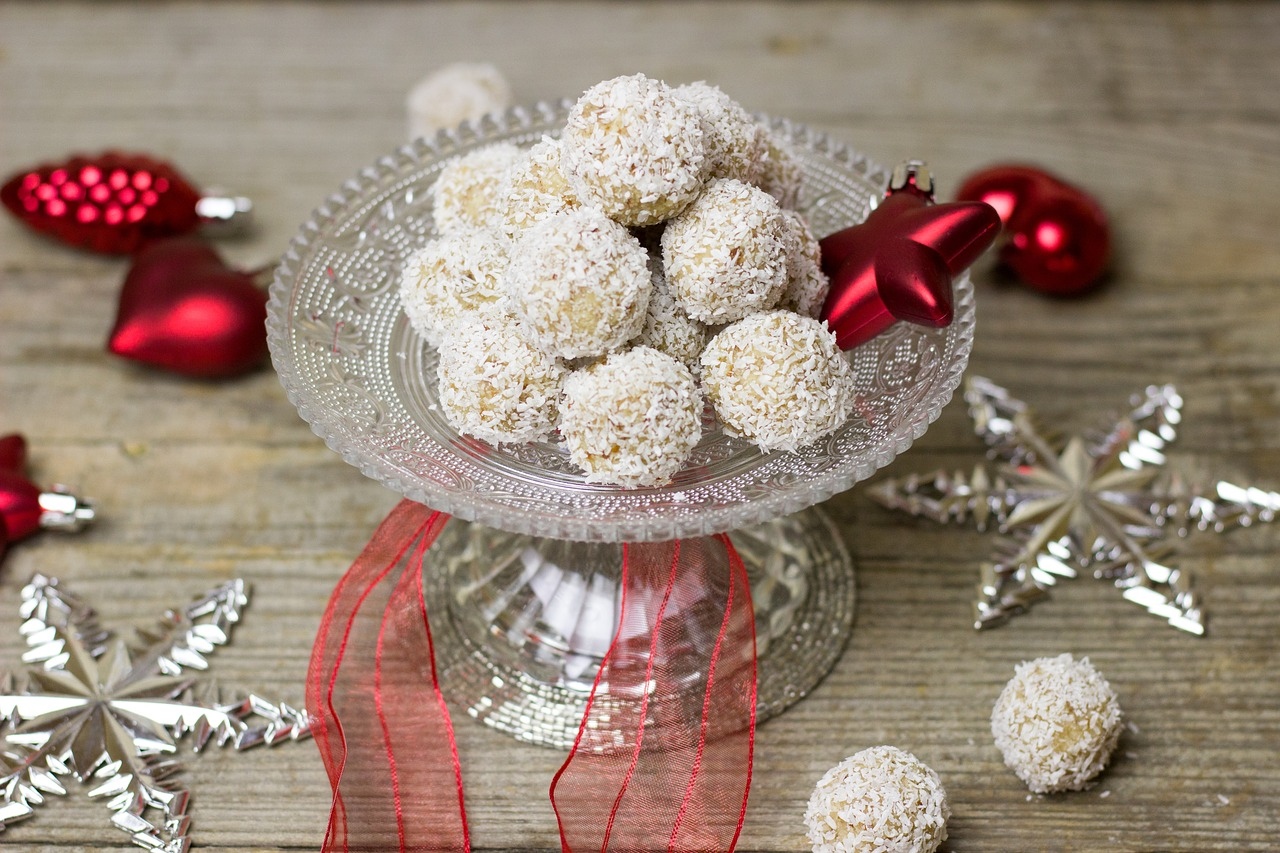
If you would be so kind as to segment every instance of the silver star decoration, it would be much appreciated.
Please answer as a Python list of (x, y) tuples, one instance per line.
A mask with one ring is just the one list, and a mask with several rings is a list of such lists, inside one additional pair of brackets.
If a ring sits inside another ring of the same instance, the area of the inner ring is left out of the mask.
[(1060, 578), (1076, 578), (1083, 570), (1116, 584), (1123, 596), (1180, 629), (1201, 636), (1205, 630), (1205, 611), (1188, 571), (1171, 565), (1176, 542), (1197, 530), (1220, 532), (1274, 520), (1280, 508), (1280, 494), (1219, 481), (1209, 495), (1190, 488), (1177, 477), (1161, 478), (1166, 446), (1175, 439), (1183, 401), (1172, 385), (1152, 386), (1131, 398), (1131, 410), (1099, 431), (1063, 440), (1038, 426), (1025, 404), (988, 380), (975, 376), (966, 383), (965, 397), (977, 433), (986, 443), (995, 466), (976, 465), (972, 473), (943, 471), (884, 480), (871, 488), (870, 496), (882, 505), (942, 522), (973, 522), (980, 531), (994, 523), (1003, 536), (993, 561), (984, 564), (975, 607), (975, 629), (997, 626), (1045, 598)]
[(208, 592), (180, 611), (169, 611), (153, 629), (139, 632), (139, 642), (130, 646), (99, 625), (94, 610), (52, 578), (36, 575), (22, 591), (20, 632), (27, 642), (24, 673), (4, 677), (0, 694), (0, 828), (30, 816), (50, 795), (66, 795), (71, 777), (88, 786), (87, 797), (106, 799), (113, 825), (129, 834), (137, 846), (166, 853), (185, 853), (190, 847), (187, 791), (172, 778), (181, 768), (174, 755), (178, 739), (189, 734), (195, 752), (212, 743), (242, 748), (299, 739), (310, 733), (306, 713), (283, 704), (275, 705), (253, 695), (225, 697), (213, 683), (193, 678), (188, 671), (206, 671), (210, 654), (226, 643), (248, 600), (247, 584), (238, 578)]

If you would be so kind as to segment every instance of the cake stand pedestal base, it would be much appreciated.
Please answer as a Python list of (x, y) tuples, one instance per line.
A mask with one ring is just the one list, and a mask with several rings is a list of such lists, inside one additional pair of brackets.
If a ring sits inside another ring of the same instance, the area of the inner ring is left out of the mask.
[[(447, 699), (473, 717), (522, 741), (567, 750), (573, 745), (599, 665), (615, 633), (619, 613), (622, 546), (532, 537), (453, 519), (442, 532), (428, 557), (427, 592), (432, 602), (447, 602), (447, 615), (432, 626), (437, 662)], [(836, 530), (822, 512), (815, 508), (730, 534), (750, 578), (756, 622), (758, 665), (757, 719), (761, 722), (803, 698), (827, 674), (844, 649), (852, 628), (856, 590), (854, 566)], [(679, 591), (691, 646), (713, 641), (723, 612), (708, 608), (707, 624), (701, 627), (696, 589)], [(694, 653), (689, 660), (706, 662), (706, 655)]]

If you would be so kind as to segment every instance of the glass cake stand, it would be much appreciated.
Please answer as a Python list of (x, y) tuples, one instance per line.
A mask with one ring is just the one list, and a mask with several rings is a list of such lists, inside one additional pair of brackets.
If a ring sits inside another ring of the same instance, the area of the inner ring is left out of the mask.
[[(362, 171), (315, 211), (280, 262), (270, 293), (268, 334), (273, 360), (289, 398), (317, 434), (349, 463), (403, 496), (454, 515), (429, 555), (427, 584), (436, 606), (433, 627), (442, 687), (473, 716), (524, 741), (566, 748), (573, 742), (594, 677), (617, 624), (621, 544), (699, 537), (729, 530), (752, 579), (759, 652), (759, 718), (775, 715), (814, 687), (840, 656), (853, 624), (854, 568), (837, 531), (814, 505), (872, 474), (910, 446), (948, 403), (968, 361), (974, 329), (973, 290), (966, 276), (955, 282), (955, 321), (945, 330), (901, 324), (849, 353), (857, 379), (856, 412), (841, 430), (800, 451), (765, 453), (722, 432), (708, 413), (703, 437), (685, 469), (662, 488), (628, 489), (586, 483), (557, 441), (496, 446), (460, 435), (449, 426), (435, 401), (436, 352), (411, 330), (396, 294), (403, 258), (434, 236), (431, 187), (445, 164), (473, 150), (503, 140), (527, 145), (561, 130), (570, 103), (519, 108), (407, 146)], [(821, 236), (861, 221), (882, 195), (890, 174), (848, 147), (797, 124), (772, 119), (771, 127), (793, 146), (806, 167), (805, 215)]]

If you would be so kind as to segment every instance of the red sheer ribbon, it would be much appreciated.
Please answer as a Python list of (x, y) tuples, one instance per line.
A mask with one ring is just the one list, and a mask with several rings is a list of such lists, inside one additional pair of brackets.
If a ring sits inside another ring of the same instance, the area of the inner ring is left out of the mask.
[[(741, 830), (750, 786), (756, 699), (754, 618), (745, 568), (726, 535), (689, 540), (623, 546), (621, 621), (593, 688), (573, 750), (551, 784), (551, 794), (565, 851), (733, 851)], [(407, 500), (395, 507), (333, 592), (319, 630), (308, 673), (307, 706), (314, 717), (313, 730), (334, 794), (324, 853), (355, 850), (470, 851), (459, 761), (449, 714), (440, 692), (423, 588), (423, 560), (449, 516)]]
[(311, 659), (307, 684), (307, 707), (315, 717), (312, 729), (335, 795), (323, 850), (470, 851), (459, 762), (450, 718), (439, 689), (423, 588), (422, 564), (427, 550), (449, 517), (406, 499), (393, 510), (335, 589), (323, 617)]
[(551, 793), (565, 853), (596, 851), (733, 851), (742, 827), (750, 785), (756, 709), (756, 666), (754, 617), (745, 567), (726, 535), (671, 542), (623, 546), (623, 595), (619, 627), (594, 685), (574, 748), (552, 782)]

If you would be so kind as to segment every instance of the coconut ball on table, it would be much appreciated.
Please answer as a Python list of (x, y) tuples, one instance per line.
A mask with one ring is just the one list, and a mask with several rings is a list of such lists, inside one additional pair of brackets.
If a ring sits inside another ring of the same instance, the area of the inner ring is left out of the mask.
[(658, 223), (680, 212), (703, 190), (706, 162), (701, 120), (694, 106), (675, 96), (667, 84), (638, 74), (604, 81), (588, 89), (571, 109), (561, 140), (563, 168), (576, 197), (625, 225), (636, 226)]
[(636, 239), (626, 229), (594, 208), (582, 207), (560, 212), (522, 232), (514, 247), (503, 284), (513, 310), (525, 323), (536, 343), (549, 353), (568, 359), (601, 355), (620, 348), (639, 334), (643, 326), (652, 287), (647, 255)]
[(509, 172), (526, 154), (511, 143), (498, 143), (466, 154), (443, 168), (433, 187), (433, 215), (437, 228), (444, 233), (466, 226), (501, 228), (501, 205)]
[(853, 403), (853, 372), (830, 331), (819, 321), (780, 310), (752, 315), (723, 329), (708, 343), (701, 358), (703, 386), (727, 432), (749, 439), (763, 450), (797, 450), (838, 429), (847, 418)]
[(667, 224), (661, 239), (664, 273), (673, 294), (691, 317), (707, 324), (724, 324), (775, 306), (787, 285), (787, 258), (784, 237), (785, 223), (776, 201), (758, 188), (733, 179), (719, 179), (710, 183), (704, 193), (686, 210)]
[(532, 441), (544, 438), (554, 429), (558, 415), (558, 403), (565, 371), (561, 362), (533, 344), (517, 319), (496, 309), (489, 309), (463, 318), (446, 331), (440, 351), (437, 373), (439, 399), (443, 413), (452, 426), (461, 433), (495, 443)]
[(816, 785), (805, 814), (808, 837), (815, 853), (933, 853), (947, 837), (946, 824), (952, 812), (938, 774), (911, 754), (891, 746), (879, 746), (864, 750), (846, 759), (827, 772)]
[(409, 257), (403, 270), (399, 293), (402, 304), (412, 327), (433, 346), (439, 346), (444, 331), (467, 314), (496, 304), (503, 296), (502, 280), (508, 263), (507, 242), (494, 231), (466, 226), (432, 241)]
[(591, 366), (573, 373), (566, 379), (559, 427), (572, 461), (586, 472), (588, 481), (632, 487), (656, 486), (666, 483), (684, 464), (701, 435), (702, 400), (691, 372), (674, 358), (640, 345), (625, 352), (615, 353)]
[(478, 62), (458, 62), (440, 68), (428, 75), (412, 88), (406, 99), (410, 138), (430, 136), (441, 129), (452, 127), (468, 120), (476, 120), (486, 114), (501, 111), (510, 106), (512, 94), (508, 83), (499, 70), (490, 63)]
[(1046, 657), (1019, 664), (994, 705), (991, 720), (992, 733), (1007, 765), (1023, 780), (1031, 791), (1041, 793), (1081, 790), (1107, 765), (1121, 733), (1123, 717), (1116, 695), (1105, 678), (1084, 658), (1076, 662), (1069, 653), (1054, 657)]

